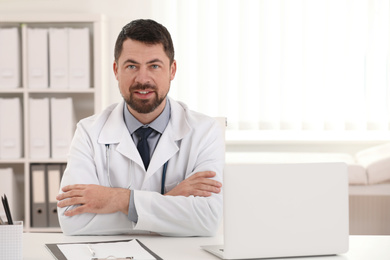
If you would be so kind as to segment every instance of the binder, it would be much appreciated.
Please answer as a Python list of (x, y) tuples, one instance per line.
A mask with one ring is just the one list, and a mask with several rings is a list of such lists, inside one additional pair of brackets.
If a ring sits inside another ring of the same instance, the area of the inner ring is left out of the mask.
[(22, 122), (21, 107), (20, 98), (0, 98), (0, 159), (17, 159), (22, 157), (22, 135), (21, 126)]
[(30, 158), (36, 159), (39, 158), (50, 158), (50, 129), (49, 106), (49, 98), (45, 98), (39, 99), (29, 98), (29, 110), (30, 116), (29, 129), (30, 137), (29, 144)]
[(66, 162), (65, 164), (61, 164), (61, 181), (62, 179), (62, 178), (64, 174), (64, 172), (67, 166)]
[(28, 87), (36, 89), (37, 88), (48, 88), (48, 29), (38, 28), (28, 28), (27, 31), (27, 79)]
[(71, 141), (72, 141), (75, 123), (75, 119), (73, 106), (73, 102), (71, 97), (67, 98), (51, 98), (51, 144), (52, 158), (61, 159), (66, 158), (68, 153)]
[(0, 84), (0, 88), (17, 88), (21, 86), (21, 58), (20, 37), (18, 28), (0, 28)]
[(48, 216), (48, 226), (51, 227), (59, 227), (59, 223), (57, 209), (57, 202), (56, 197), (58, 194), (60, 189), (61, 171), (61, 164), (56, 164), (54, 165), (47, 165), (47, 191), (48, 196), (47, 200)]
[[(23, 218), (22, 214), (23, 210), (23, 203), (21, 203), (23, 195), (23, 190), (18, 187), (17, 183), (16, 174), (13, 170), (13, 168), (0, 168), (0, 195), (6, 194), (9, 204), (12, 215), (13, 220), (22, 220)], [(6, 218), (3, 206), (0, 203), (0, 216), (5, 222), (7, 218)]]
[(85, 89), (90, 87), (90, 49), (89, 31), (88, 28), (69, 28), (69, 88), (74, 89)]
[(46, 169), (45, 165), (37, 165), (33, 164), (35, 165), (31, 165), (30, 178), (31, 182), (31, 219), (32, 227), (48, 227), (48, 216), (46, 198), (46, 186), (47, 188), (46, 181), (47, 183), (46, 176)]
[(50, 28), (49, 31), (49, 68), (50, 88), (59, 88), (64, 89), (68, 88), (69, 71), (69, 61), (68, 38), (68, 28)]

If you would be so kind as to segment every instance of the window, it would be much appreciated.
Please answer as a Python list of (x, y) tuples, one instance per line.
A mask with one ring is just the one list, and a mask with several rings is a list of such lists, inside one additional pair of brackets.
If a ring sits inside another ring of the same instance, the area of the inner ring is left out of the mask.
[(178, 69), (177, 77), (172, 84), (170, 95), (188, 104), (190, 108), (213, 116), (226, 116), (228, 120), (228, 130), (247, 130), (262, 131), (275, 130), (308, 131), (359, 131), (364, 132), (389, 130), (389, 118), (390, 114), (389, 101), (389, 0), (235, 0), (165, 1), (153, 0), (152, 4), (153, 8), (153, 18), (167, 26), (171, 33), (175, 44)]

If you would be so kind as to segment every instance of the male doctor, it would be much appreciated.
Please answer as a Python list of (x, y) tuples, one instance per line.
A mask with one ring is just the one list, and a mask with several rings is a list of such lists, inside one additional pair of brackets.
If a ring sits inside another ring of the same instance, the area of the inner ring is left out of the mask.
[(61, 184), (61, 193), (57, 196), (60, 222), (63, 233), (70, 235), (114, 234), (127, 233), (155, 233), (172, 236), (212, 236), (217, 231), (222, 214), (222, 173), (224, 165), (224, 149), (223, 130), (214, 119), (188, 109), (186, 105), (167, 97), (170, 87), (170, 82), (174, 79), (177, 65), (174, 59), (174, 47), (169, 33), (165, 27), (152, 20), (136, 20), (124, 26), (116, 41), (113, 68), (124, 102), (110, 106), (101, 113), (79, 121), (71, 146), (67, 166)]

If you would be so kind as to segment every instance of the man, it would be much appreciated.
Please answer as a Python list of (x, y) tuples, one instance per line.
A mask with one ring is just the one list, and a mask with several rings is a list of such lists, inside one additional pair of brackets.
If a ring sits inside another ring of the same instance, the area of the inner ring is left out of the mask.
[(63, 232), (68, 235), (136, 233), (150, 232), (175, 236), (209, 236), (216, 233), (222, 214), (222, 173), (224, 165), (224, 149), (223, 130), (214, 119), (189, 110), (184, 104), (167, 97), (170, 87), (170, 82), (175, 78), (176, 68), (173, 44), (169, 33), (165, 27), (151, 20), (136, 20), (125, 26), (120, 33), (116, 42), (113, 69), (124, 101), (109, 107), (100, 114), (81, 120), (78, 124), (72, 143), (65, 172), (61, 184), (61, 193), (57, 196), (60, 222)]

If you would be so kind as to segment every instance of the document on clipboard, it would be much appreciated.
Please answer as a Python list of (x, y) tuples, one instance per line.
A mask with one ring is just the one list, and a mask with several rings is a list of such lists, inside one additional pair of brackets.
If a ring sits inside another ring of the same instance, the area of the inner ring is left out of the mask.
[(63, 243), (49, 244), (45, 245), (54, 258), (58, 260), (89, 260), (112, 259), (123, 259), (162, 260), (162, 258), (157, 255), (137, 239), (131, 239), (129, 240), (108, 241), (98, 242)]

